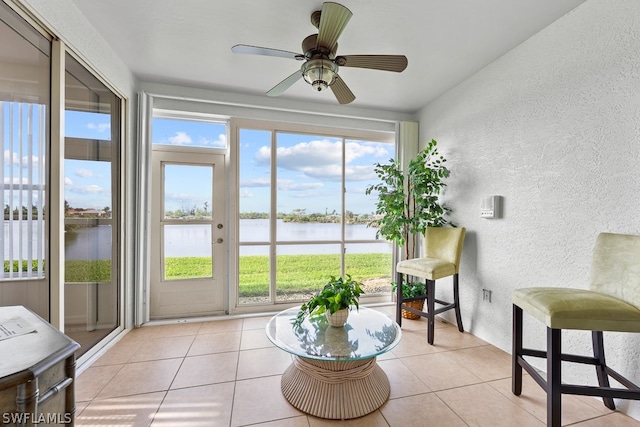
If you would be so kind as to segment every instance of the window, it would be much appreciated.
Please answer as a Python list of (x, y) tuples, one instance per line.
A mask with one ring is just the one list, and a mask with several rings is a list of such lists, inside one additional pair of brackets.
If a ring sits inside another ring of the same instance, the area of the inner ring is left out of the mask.
[(305, 299), (325, 283), (328, 277), (349, 274), (358, 281), (362, 281), (368, 294), (381, 294), (389, 291), (392, 266), (392, 245), (388, 242), (376, 239), (376, 229), (368, 226), (375, 209), (375, 197), (364, 194), (366, 187), (377, 182), (373, 164), (395, 157), (394, 134), (365, 132), (359, 137), (357, 131), (341, 135), (334, 130), (326, 130), (312, 134), (304, 133), (297, 128), (286, 130), (247, 127), (238, 130), (239, 192), (239, 271), (238, 305), (283, 303)]
[(3, 249), (0, 255), (4, 269), (0, 281), (20, 279), (29, 280), (45, 278), (45, 258), (46, 156), (49, 142), (48, 133), (49, 127), (50, 83), (49, 79), (51, 43), (8, 8), (4, 3), (0, 3), (0, 55), (2, 65), (0, 69), (0, 144), (3, 154), (0, 158), (0, 165), (3, 171), (3, 184), (0, 189), (4, 209), (3, 232), (0, 236)]
[(154, 145), (167, 145), (187, 147), (222, 148), (227, 148), (226, 136), (227, 132), (227, 123), (214, 121), (209, 117), (198, 121), (193, 113), (188, 117), (184, 114), (176, 112), (168, 112), (157, 109), (154, 110), (153, 127), (153, 136), (152, 140)]

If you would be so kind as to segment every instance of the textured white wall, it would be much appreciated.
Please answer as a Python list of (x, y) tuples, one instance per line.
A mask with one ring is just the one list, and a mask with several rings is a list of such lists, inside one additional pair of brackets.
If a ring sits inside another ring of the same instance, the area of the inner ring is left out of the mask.
[[(478, 336), (510, 352), (511, 340), (511, 293), (515, 288), (541, 285), (575, 287), (587, 287), (591, 253), (596, 236), (601, 230), (640, 235), (640, 2), (636, 0), (590, 0), (579, 7), (424, 108), (419, 114), (421, 146), (432, 138), (437, 139), (452, 172), (444, 198), (453, 211), (453, 221), (468, 229), (461, 269), (461, 302), (465, 327)], [(629, 334), (605, 334), (605, 346), (611, 366), (640, 383), (640, 337)], [(480, 198), (489, 195), (504, 196), (503, 218), (491, 220), (479, 218)], [(590, 334), (577, 332), (564, 339), (565, 350), (590, 352)], [(526, 324), (529, 338), (524, 342), (544, 348), (544, 328), (529, 320)], [(595, 380), (593, 369), (583, 370), (567, 370), (570, 379)], [(619, 408), (640, 419), (640, 402), (620, 402)], [(493, 291), (493, 303), (482, 302), (482, 288)]]

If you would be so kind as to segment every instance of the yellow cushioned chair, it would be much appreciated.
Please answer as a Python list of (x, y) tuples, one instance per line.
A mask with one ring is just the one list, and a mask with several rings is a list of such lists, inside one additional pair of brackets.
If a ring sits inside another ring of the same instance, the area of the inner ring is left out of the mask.
[[(403, 309), (428, 319), (427, 334), (428, 344), (434, 344), (434, 327), (435, 315), (451, 309), (455, 310), (457, 325), (460, 332), (464, 331), (460, 312), (458, 276), (461, 256), (466, 230), (465, 228), (450, 228), (428, 227), (425, 233), (423, 257), (405, 260), (398, 263), (396, 267), (397, 275), (397, 304), (396, 321), (400, 326), (402, 321), (401, 313)], [(427, 294), (414, 298), (403, 300), (402, 291), (403, 275), (418, 277), (425, 280)], [(445, 302), (435, 298), (435, 280), (453, 275), (453, 303)], [(425, 311), (420, 311), (403, 303), (423, 299), (426, 303)], [(443, 306), (435, 310), (435, 302)]]
[[(515, 395), (520, 395), (522, 390), (522, 368), (547, 392), (547, 426), (561, 426), (561, 394), (601, 396), (606, 407), (615, 409), (613, 398), (640, 400), (640, 388), (606, 365), (603, 342), (603, 331), (628, 332), (640, 332), (640, 236), (601, 233), (597, 239), (593, 255), (589, 290), (547, 287), (524, 288), (515, 290), (513, 296), (512, 390)], [(561, 329), (587, 330), (592, 331), (593, 357), (561, 353)], [(563, 384), (561, 378), (561, 361), (595, 365), (599, 387)], [(523, 310), (547, 326), (547, 352), (524, 348), (522, 332)], [(525, 360), (524, 356), (546, 358), (547, 371), (546, 380)], [(627, 388), (614, 388), (610, 386), (609, 376)]]

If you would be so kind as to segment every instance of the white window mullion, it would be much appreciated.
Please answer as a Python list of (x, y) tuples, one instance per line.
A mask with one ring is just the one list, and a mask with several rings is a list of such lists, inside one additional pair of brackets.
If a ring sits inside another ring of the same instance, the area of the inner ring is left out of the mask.
[(38, 163), (37, 200), (37, 210), (38, 214), (37, 223), (37, 250), (38, 266), (37, 277), (44, 277), (45, 241), (44, 202), (45, 196), (45, 189), (46, 141), (46, 128), (45, 124), (46, 116), (46, 106), (40, 105), (38, 109), (38, 140), (37, 159)]
[(8, 202), (9, 208), (9, 221), (8, 238), (10, 243), (9, 246), (9, 271), (8, 278), (14, 278), (13, 269), (14, 254), (13, 249), (14, 235), (13, 231), (14, 227), (14, 217), (13, 213), (14, 209), (14, 196), (13, 192), (14, 184), (13, 168), (14, 166), (13, 162), (14, 144), (14, 108), (11, 102), (9, 105), (9, 148), (8, 153), (10, 165), (9, 166), (9, 198)]
[(27, 268), (26, 277), (32, 277), (33, 245), (33, 193), (35, 189), (33, 185), (33, 163), (32, 165), (33, 155), (33, 105), (29, 104), (28, 109), (27, 125), (28, 133), (27, 156), (27, 178), (29, 187), (29, 191), (27, 193), (27, 228), (29, 231), (27, 241), (27, 254), (26, 258), (27, 262)]

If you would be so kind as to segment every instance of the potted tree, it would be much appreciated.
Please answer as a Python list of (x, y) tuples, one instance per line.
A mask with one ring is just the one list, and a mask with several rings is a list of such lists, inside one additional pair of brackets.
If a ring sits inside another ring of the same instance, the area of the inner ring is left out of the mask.
[(300, 326), (306, 317), (316, 315), (325, 314), (330, 325), (336, 327), (342, 327), (346, 322), (349, 311), (353, 306), (359, 309), (359, 297), (364, 293), (361, 283), (354, 280), (347, 273), (346, 278), (331, 276), (327, 284), (305, 303), (301, 305), (300, 310), (294, 322), (294, 326)]
[[(444, 181), (450, 173), (445, 165), (446, 159), (438, 152), (436, 140), (432, 139), (409, 163), (406, 175), (400, 162), (390, 159), (388, 164), (375, 164), (375, 172), (381, 182), (367, 187), (366, 194), (377, 193), (376, 216), (368, 225), (378, 227), (376, 238), (382, 237), (395, 243), (404, 249), (404, 260), (417, 256), (417, 235), (425, 233), (427, 227), (439, 227), (449, 223), (444, 215), (450, 210), (440, 203), (439, 197), (442, 190), (446, 185)], [(403, 298), (413, 298), (424, 294), (424, 283), (403, 283)], [(423, 300), (412, 302), (422, 311)], [(413, 318), (414, 314), (402, 311), (405, 318)]]

